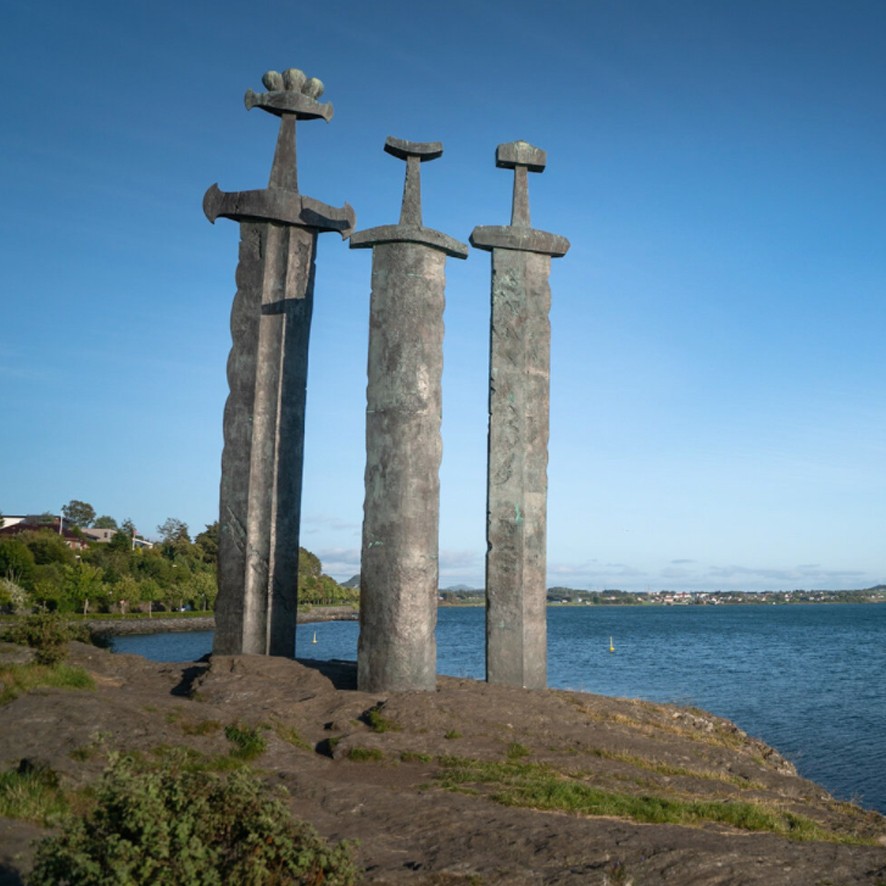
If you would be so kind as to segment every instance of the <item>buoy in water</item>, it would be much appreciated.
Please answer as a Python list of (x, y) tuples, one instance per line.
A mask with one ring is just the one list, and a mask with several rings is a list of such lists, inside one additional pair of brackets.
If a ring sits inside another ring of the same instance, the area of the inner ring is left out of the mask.
[(614, 653), (615, 652), (615, 648), (614, 646), (612, 637), (610, 637), (609, 651), (610, 653)]
[(316, 644), (318, 643), (316, 629), (313, 633), (312, 641), (312, 644)]

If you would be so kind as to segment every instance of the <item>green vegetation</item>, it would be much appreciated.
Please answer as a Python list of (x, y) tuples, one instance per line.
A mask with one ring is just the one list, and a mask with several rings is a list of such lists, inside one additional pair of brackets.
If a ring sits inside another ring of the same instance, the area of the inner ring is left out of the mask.
[(384, 754), (380, 749), (376, 748), (353, 747), (349, 749), (346, 756), (348, 760), (356, 762), (374, 762), (384, 760)]
[(509, 760), (514, 760), (522, 758), (529, 755), (529, 749), (517, 742), (511, 742), (506, 751), (506, 755)]
[(399, 760), (404, 763), (416, 762), (421, 763), (428, 763), (432, 761), (432, 756), (428, 754), (408, 751), (400, 752)]
[(266, 749), (266, 741), (257, 727), (252, 727), (236, 724), (232, 724), (225, 727), (224, 732), (226, 738), (234, 745), (234, 749), (231, 753), (234, 757), (244, 760), (250, 760), (261, 755)]
[(181, 729), (185, 735), (194, 735), (199, 736), (212, 734), (221, 728), (221, 724), (217, 721), (213, 720), (201, 720), (194, 722), (181, 722)]
[(98, 786), (94, 807), (87, 815), (68, 817), (60, 834), (43, 840), (38, 847), (30, 883), (36, 886), (64, 883), (170, 884), (248, 883), (256, 886), (286, 882), (332, 886), (348, 886), (356, 882), (357, 872), (346, 844), (330, 845), (308, 824), (292, 817), (280, 794), (273, 794), (254, 774), (242, 769), (224, 777), (205, 772), (170, 768), (144, 770), (127, 757), (114, 760)]
[[(161, 539), (151, 547), (136, 531), (130, 519), (119, 525), (112, 516), (97, 516), (90, 503), (74, 500), (63, 508), (63, 535), (59, 530), (58, 519), (48, 514), (32, 518), (20, 533), (0, 537), (0, 613), (21, 615), (41, 611), (86, 615), (168, 612), (211, 612), (217, 593), (218, 522), (211, 523), (191, 540), (187, 523), (171, 516), (156, 528)], [(307, 550), (299, 548), (298, 601), (306, 605), (358, 605), (359, 591), (343, 587), (322, 572), (320, 560)], [(108, 542), (92, 540), (82, 531), (91, 527), (116, 530)]]
[(359, 605), (359, 589), (343, 587), (329, 576), (322, 573), (322, 565), (319, 559), (312, 553), (303, 548), (299, 548), (298, 586), (298, 600), (300, 604), (317, 605)]
[(315, 750), (310, 743), (301, 736), (296, 729), (292, 728), (277, 720), (273, 725), (275, 734), (282, 740), (293, 746), (302, 750), (311, 751)]
[(32, 664), (28, 665), (13, 664), (0, 666), (0, 706), (7, 704), (20, 695), (40, 687), (82, 690), (95, 688), (94, 681), (88, 673), (81, 668), (61, 663), (53, 666)]
[(599, 789), (591, 785), (579, 774), (566, 774), (544, 764), (509, 762), (489, 762), (457, 757), (445, 757), (440, 760), (442, 769), (437, 777), (441, 786), (449, 790), (470, 794), (486, 794), (503, 805), (555, 811), (588, 816), (617, 816), (640, 822), (691, 825), (718, 823), (749, 831), (768, 831), (797, 840), (820, 840), (836, 842), (862, 842), (855, 838), (826, 830), (811, 819), (762, 803), (738, 800), (691, 800), (676, 796), (636, 795)]
[(59, 787), (58, 776), (49, 768), (34, 765), (27, 761), (23, 761), (17, 768), (0, 774), (0, 817), (31, 821), (46, 826), (53, 826), (70, 807)]
[(383, 716), (381, 712), (383, 705), (378, 705), (364, 712), (361, 718), (375, 733), (384, 733), (390, 731), (400, 731), (399, 725)]
[(73, 638), (84, 639), (83, 635), (55, 613), (37, 612), (25, 618), (14, 626), (10, 632), (10, 638), (16, 643), (29, 646), (35, 650), (35, 661), (39, 664), (53, 666), (63, 661), (67, 654), (66, 643)]

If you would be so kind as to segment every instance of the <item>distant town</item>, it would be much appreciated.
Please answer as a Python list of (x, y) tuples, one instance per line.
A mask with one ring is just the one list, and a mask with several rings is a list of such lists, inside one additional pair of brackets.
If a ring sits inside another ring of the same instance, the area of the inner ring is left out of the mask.
[[(667, 590), (648, 592), (629, 592), (618, 590), (589, 591), (558, 587), (550, 588), (547, 593), (548, 605), (657, 605), (661, 606), (694, 605), (782, 604), (815, 603), (873, 603), (886, 602), (886, 585), (878, 585), (872, 588), (856, 590), (804, 590), (749, 592), (739, 591), (683, 592)], [(458, 587), (440, 590), (441, 603), (456, 605), (481, 605), (484, 601), (485, 595), (483, 590)]]

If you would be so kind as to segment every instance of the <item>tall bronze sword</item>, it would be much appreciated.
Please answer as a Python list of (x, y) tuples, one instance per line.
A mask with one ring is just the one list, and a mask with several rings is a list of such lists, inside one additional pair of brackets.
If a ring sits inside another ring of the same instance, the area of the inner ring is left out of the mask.
[(497, 146), (496, 167), (514, 169), (512, 216), (510, 226), (477, 226), (469, 239), (474, 247), (492, 252), (486, 579), (487, 623), (486, 668), (487, 682), (542, 689), (546, 684), (546, 521), (549, 418), (550, 334), (549, 312), (551, 297), (549, 281), (551, 258), (565, 255), (570, 245), (566, 238), (530, 227), (527, 171), (542, 173), (546, 164), (545, 152), (525, 142), (519, 141)]
[(399, 223), (357, 232), (351, 237), (350, 248), (373, 248), (367, 381), (365, 500), (361, 559), (360, 634), (358, 644), (358, 688), (370, 692), (436, 689), (436, 655), (435, 630), (438, 587), (439, 471), (441, 460), (442, 380), (446, 257), (467, 258), (467, 246), (422, 224), (420, 165), (443, 155), (440, 142), (418, 143), (389, 136), (384, 151), (407, 162)]
[(202, 206), (211, 223), (220, 216), (240, 222), (241, 239), (231, 320), (232, 346), (226, 367), (230, 390), (224, 413), (224, 445), (221, 467), (217, 603), (214, 651), (220, 654), (252, 653), (294, 657), (297, 614), (297, 582), (309, 336), (312, 311), (317, 234), (323, 231), (338, 231), (345, 240), (356, 224), (352, 207), (335, 208), (298, 193), (295, 128), (296, 120), (332, 119), (332, 104), (318, 102), (324, 84), (294, 68), (281, 73), (270, 71), (262, 79), (267, 91), (259, 95), (248, 89), (244, 99), (247, 110), (257, 107), (280, 118), (280, 128), (267, 189), (224, 193), (215, 185), (207, 189)]

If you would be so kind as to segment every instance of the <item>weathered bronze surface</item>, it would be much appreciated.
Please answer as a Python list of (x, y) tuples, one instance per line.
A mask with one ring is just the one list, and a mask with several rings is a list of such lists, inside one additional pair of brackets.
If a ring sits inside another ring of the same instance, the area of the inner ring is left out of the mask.
[(362, 691), (432, 690), (436, 685), (436, 605), (438, 590), (439, 469), (442, 451), (440, 429), (442, 410), (441, 388), (444, 296), (446, 256), (466, 258), (467, 246), (422, 225), (420, 163), (442, 155), (440, 143), (416, 143), (388, 137), (385, 150), (407, 162), (400, 223), (355, 233), (350, 240), (351, 248), (373, 248), (367, 395), (365, 492), (361, 566), (360, 633), (358, 647), (358, 684)]
[(268, 93), (246, 92), (246, 109), (257, 107), (281, 119), (270, 179), (266, 189), (226, 193), (213, 184), (204, 197), (204, 212), (212, 223), (219, 216), (239, 221), (241, 234), (236, 294), (231, 315), (232, 346), (227, 369), (230, 392), (225, 409), (220, 498), (218, 580), (214, 652), (221, 654), (255, 653), (294, 657), (297, 610), (297, 583), (308, 348), (313, 301), (317, 233), (336, 230), (346, 239), (356, 222), (351, 207), (334, 208), (298, 193), (296, 157), (296, 121), (332, 118), (332, 105), (318, 102), (324, 85), (293, 68), (281, 74), (271, 70), (262, 78)]
[(527, 171), (541, 172), (547, 163), (544, 151), (520, 141), (498, 146), (496, 160), (498, 167), (515, 169), (511, 225), (507, 226), (478, 226), (471, 232), (471, 245), (492, 252), (489, 424), (487, 494), (486, 623), (486, 673), (488, 682), (542, 689), (546, 684), (546, 526), (550, 353), (550, 260), (565, 254), (570, 243), (563, 237), (530, 228)]

